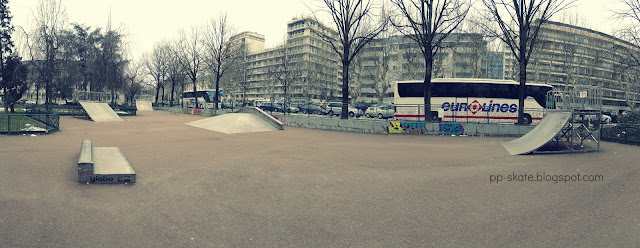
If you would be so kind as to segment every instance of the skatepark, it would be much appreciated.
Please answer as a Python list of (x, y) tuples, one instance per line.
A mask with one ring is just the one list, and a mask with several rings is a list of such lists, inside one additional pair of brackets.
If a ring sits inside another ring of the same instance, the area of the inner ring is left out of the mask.
[[(639, 232), (640, 192), (637, 183), (640, 176), (636, 161), (640, 159), (638, 147), (604, 142), (599, 152), (570, 154), (512, 156), (502, 144), (516, 139), (512, 137), (479, 137), (363, 134), (289, 127), (278, 131), (228, 134), (187, 125), (207, 118), (193, 115), (175, 115), (165, 111), (152, 111), (121, 117), (123, 121), (97, 122), (65, 116), (60, 118), (63, 131), (41, 136), (5, 136), (0, 138), (4, 150), (0, 155), (0, 202), (4, 208), (0, 215), (0, 237), (8, 247), (61, 247), (111, 244), (117, 246), (240, 247), (327, 247), (464, 246), (470, 244), (481, 246), (633, 246), (640, 242), (635, 233)], [(77, 184), (77, 166), (82, 140), (91, 140), (94, 147), (119, 147), (137, 174), (136, 184)], [(589, 182), (489, 182), (492, 176), (517, 174), (580, 175), (602, 175), (605, 180)]]

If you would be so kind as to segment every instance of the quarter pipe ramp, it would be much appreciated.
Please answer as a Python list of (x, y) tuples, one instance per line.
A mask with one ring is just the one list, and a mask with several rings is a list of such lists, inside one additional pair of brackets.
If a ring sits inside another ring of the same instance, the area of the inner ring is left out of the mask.
[(150, 101), (148, 101), (136, 100), (136, 105), (137, 111), (153, 111), (152, 105)]
[(562, 130), (572, 117), (572, 112), (548, 112), (539, 124), (532, 130), (525, 135), (515, 140), (507, 142), (503, 142), (502, 144), (511, 155), (515, 155), (531, 153), (535, 152), (554, 138)]
[(81, 105), (86, 112), (89, 116), (94, 122), (110, 122), (123, 121), (114, 111), (107, 103), (97, 102), (80, 102)]

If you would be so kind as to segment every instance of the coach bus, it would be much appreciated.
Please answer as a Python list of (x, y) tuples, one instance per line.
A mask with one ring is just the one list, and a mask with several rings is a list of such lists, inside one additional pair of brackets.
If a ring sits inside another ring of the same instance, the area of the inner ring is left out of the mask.
[[(182, 98), (184, 107), (204, 109), (205, 107), (211, 109), (213, 108), (214, 100), (214, 96), (215, 90), (211, 89), (206, 90), (186, 92), (183, 92)], [(219, 97), (219, 101), (222, 102), (223, 95), (222, 90), (220, 90)], [(195, 106), (196, 102), (196, 97), (198, 106)]]
[[(444, 121), (469, 122), (517, 122), (518, 113), (519, 83), (511, 80), (451, 78), (438, 78), (432, 80), (431, 89), (431, 106), (432, 116)], [(418, 120), (420, 118), (424, 119), (424, 100), (423, 81), (400, 81), (395, 84), (394, 103), (396, 107), (395, 118), (400, 119)], [(524, 122), (528, 124), (542, 119), (546, 102), (546, 93), (552, 89), (552, 85), (535, 83), (527, 83), (525, 90)]]

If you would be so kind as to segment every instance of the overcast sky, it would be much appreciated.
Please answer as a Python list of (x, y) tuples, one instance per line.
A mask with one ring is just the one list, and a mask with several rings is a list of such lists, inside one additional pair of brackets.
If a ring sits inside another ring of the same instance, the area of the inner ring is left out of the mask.
[[(239, 32), (246, 31), (252, 31), (265, 35), (267, 47), (273, 46), (283, 41), (286, 30), (286, 23), (294, 17), (309, 14), (311, 9), (317, 9), (321, 3), (317, 0), (237, 0), (221, 1), (199, 0), (62, 0), (69, 23), (75, 22), (94, 27), (105, 27), (110, 13), (113, 28), (121, 28), (127, 35), (128, 46), (131, 55), (134, 59), (138, 59), (142, 53), (151, 51), (155, 43), (162, 40), (174, 39), (178, 31), (183, 28), (187, 29), (195, 25), (204, 25), (213, 17), (217, 17), (221, 12), (226, 12), (230, 21)], [(621, 7), (617, 0), (578, 0), (575, 7), (566, 14), (578, 16), (587, 20), (588, 27), (611, 35), (617, 23), (611, 21), (612, 11)], [(40, 0), (10, 0), (9, 5), (14, 18), (12, 23), (16, 26), (22, 26), (29, 30), (33, 26), (34, 20), (33, 15)]]

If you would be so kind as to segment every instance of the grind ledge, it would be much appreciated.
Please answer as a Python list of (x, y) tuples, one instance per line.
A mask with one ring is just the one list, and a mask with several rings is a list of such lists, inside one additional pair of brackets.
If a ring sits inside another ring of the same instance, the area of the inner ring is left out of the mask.
[(78, 183), (114, 184), (127, 183), (136, 183), (136, 174), (119, 147), (93, 147), (91, 140), (82, 140), (80, 155), (78, 162)]

